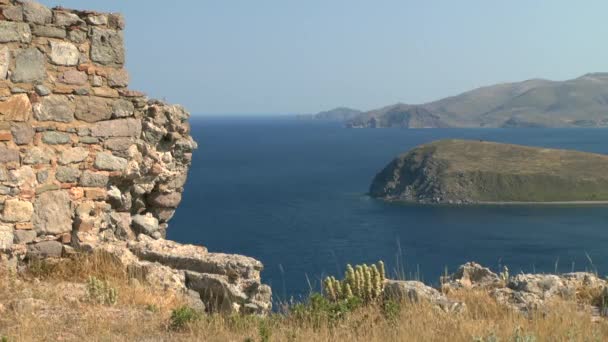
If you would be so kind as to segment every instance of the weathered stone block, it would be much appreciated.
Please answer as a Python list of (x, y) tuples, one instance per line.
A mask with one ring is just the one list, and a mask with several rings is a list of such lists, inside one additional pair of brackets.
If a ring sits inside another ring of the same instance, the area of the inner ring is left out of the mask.
[(20, 158), (18, 149), (9, 148), (4, 146), (0, 146), (0, 163), (2, 163), (19, 162)]
[(6, 19), (13, 21), (23, 21), (23, 8), (20, 6), (10, 6), (3, 9), (2, 14)]
[(28, 24), (24, 23), (12, 22), (4, 21), (0, 21), (0, 43), (15, 42), (27, 43), (31, 42), (32, 37), (30, 28)]
[(177, 208), (177, 207), (181, 201), (182, 197), (181, 193), (177, 192), (170, 193), (157, 193), (151, 194), (148, 198), (148, 203), (155, 207), (168, 208)]
[(50, 56), (52, 63), (59, 65), (68, 66), (73, 66), (77, 65), (80, 57), (80, 53), (76, 47), (72, 43), (66, 42), (62, 42), (50, 41), (51, 51)]
[(33, 32), (34, 36), (43, 37), (63, 39), (67, 37), (66, 30), (62, 28), (51, 26), (40, 25), (36, 25), (34, 26), (33, 27)]
[(71, 148), (66, 150), (62, 152), (58, 160), (59, 164), (64, 165), (75, 163), (79, 163), (83, 161), (88, 157), (89, 153), (87, 149), (80, 147)]
[(44, 241), (38, 243), (27, 245), (27, 257), (31, 259), (34, 258), (44, 258), (55, 257), (57, 258), (62, 256), (63, 246), (60, 242), (56, 241)]
[(26, 123), (11, 123), (11, 134), (12, 132), (14, 142), (18, 145), (23, 145), (30, 144), (33, 140), (35, 134), (34, 130), (30, 124)]
[(111, 118), (112, 114), (112, 107), (110, 101), (106, 99), (97, 97), (92, 97), (80, 96), (76, 98), (76, 110), (75, 115), (77, 119), (90, 123), (107, 120)]
[(125, 151), (131, 146), (135, 143), (134, 142), (132, 138), (109, 138), (109, 139), (105, 141), (104, 146), (108, 149), (114, 151)]
[(107, 78), (109, 87), (127, 87), (129, 82), (129, 75), (126, 69), (117, 69), (109, 72)]
[(33, 48), (24, 49), (17, 53), (15, 70), (11, 76), (11, 80), (16, 83), (30, 83), (43, 81), (46, 77), (46, 61), (44, 56), (37, 48)]
[(53, 152), (45, 148), (39, 147), (30, 147), (27, 151), (23, 159), (23, 164), (30, 165), (48, 164), (50, 163)]
[(14, 230), (10, 227), (6, 226), (0, 226), (0, 251), (8, 250), (12, 247), (14, 238), (13, 231)]
[(66, 144), (70, 142), (70, 137), (68, 134), (54, 131), (47, 131), (42, 134), (42, 141), (47, 144), (54, 145), (62, 144)]
[(48, 8), (43, 5), (36, 2), (31, 1), (27, 1), (23, 3), (23, 9), (24, 21), (35, 24), (48, 24), (52, 22), (52, 11)]
[(120, 64), (119, 65), (124, 64), (125, 58), (123, 40), (124, 40), (122, 31), (118, 31), (94, 27), (91, 31), (92, 36), (91, 41), (91, 59), (95, 62), (106, 65)]
[(85, 171), (80, 179), (80, 185), (86, 187), (106, 187), (109, 182), (109, 176), (105, 174), (92, 172), (90, 171)]
[(138, 137), (141, 135), (142, 127), (141, 121), (136, 119), (118, 119), (120, 120), (115, 120), (98, 122), (93, 126), (91, 131), (93, 136), (98, 137)]
[(0, 79), (6, 79), (8, 74), (9, 64), (10, 66), (10, 52), (8, 48), (7, 47), (3, 47), (0, 51)]
[(77, 25), (83, 22), (79, 17), (79, 16), (73, 13), (63, 11), (59, 10), (55, 10), (54, 13), (54, 21), (55, 25), (62, 26), (70, 26)]
[(73, 102), (65, 95), (51, 95), (45, 97), (38, 103), (34, 105), (34, 116), (38, 121), (71, 122), (74, 120), (75, 106)]
[(150, 236), (157, 232), (159, 228), (159, 222), (155, 217), (150, 214), (144, 215), (136, 215), (132, 217), (132, 227), (134, 231), (141, 234), (145, 234)]
[(128, 162), (126, 159), (118, 157), (106, 152), (102, 152), (97, 154), (94, 164), (95, 167), (100, 170), (111, 171), (122, 171), (126, 169)]
[(19, 222), (27, 222), (31, 220), (33, 213), (33, 206), (31, 202), (23, 201), (16, 199), (13, 199), (5, 201), (2, 219), (6, 222), (14, 223)]
[(80, 176), (81, 175), (81, 171), (75, 168), (70, 167), (66, 166), (60, 166), (62, 167), (58, 167), (56, 173), (55, 178), (59, 181), (63, 183), (77, 183)]
[(32, 230), (16, 230), (14, 233), (14, 243), (19, 244), (27, 244), (33, 242), (37, 236), (36, 232)]
[(26, 94), (20, 94), (12, 96), (7, 100), (0, 103), (0, 121), (18, 121), (20, 122), (28, 120), (32, 111), (32, 106), (28, 97)]
[(59, 190), (54, 191), (48, 191), (37, 196), (34, 205), (34, 217), (33, 221), (35, 230), (39, 233), (44, 234), (58, 234), (70, 232), (72, 229), (72, 211), (70, 198), (67, 192)]
[(112, 113), (114, 118), (122, 118), (129, 117), (134, 115), (135, 110), (134, 106), (132, 102), (127, 100), (119, 99), (114, 102), (112, 106)]
[(60, 75), (57, 79), (60, 82), (65, 84), (76, 85), (82, 85), (88, 83), (88, 77), (86, 73), (73, 69), (69, 69), (71, 70), (66, 71)]

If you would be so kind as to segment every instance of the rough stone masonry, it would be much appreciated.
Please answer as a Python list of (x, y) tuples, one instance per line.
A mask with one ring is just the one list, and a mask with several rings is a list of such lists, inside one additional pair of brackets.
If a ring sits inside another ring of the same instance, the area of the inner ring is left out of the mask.
[(0, 0), (0, 264), (13, 268), (26, 259), (60, 257), (80, 251), (104, 250), (111, 253), (142, 278), (159, 287), (186, 292), (201, 298), (208, 309), (243, 312), (264, 313), (270, 309), (271, 288), (260, 283), (261, 262), (242, 256), (210, 253), (203, 247), (183, 245), (164, 240), (168, 224), (180, 202), (195, 144), (190, 135), (189, 115), (182, 107), (147, 99), (143, 93), (128, 89), (129, 75), (124, 68), (125, 52), (123, 41), (124, 18), (119, 14), (49, 8), (37, 3), (12, 0)]

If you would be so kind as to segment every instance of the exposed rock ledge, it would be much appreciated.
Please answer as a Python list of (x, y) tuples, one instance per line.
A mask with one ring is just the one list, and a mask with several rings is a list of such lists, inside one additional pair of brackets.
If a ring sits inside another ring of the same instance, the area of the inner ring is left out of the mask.
[(506, 269), (500, 274), (496, 274), (489, 269), (473, 262), (469, 262), (459, 267), (455, 273), (442, 279), (442, 285), (440, 289), (436, 289), (418, 281), (405, 281), (387, 280), (385, 284), (385, 296), (397, 299), (408, 299), (415, 302), (425, 300), (446, 312), (458, 312), (467, 308), (463, 304), (449, 298), (453, 292), (471, 290), (485, 291), (499, 303), (519, 312), (526, 314), (546, 309), (548, 305), (557, 300), (573, 301), (579, 304), (583, 310), (590, 312), (595, 317), (606, 315), (605, 308), (605, 302), (608, 298), (608, 282), (593, 273), (583, 272), (576, 272), (557, 275), (553, 274), (520, 274), (510, 277)]
[(193, 152), (198, 146), (190, 135), (189, 114), (183, 107), (149, 99), (141, 92), (128, 89), (129, 76), (125, 67), (125, 49), (123, 43), (124, 18), (119, 14), (64, 9), (59, 7), (51, 9), (32, 1), (0, 0), (0, 266), (16, 267), (25, 260), (36, 258), (57, 258), (81, 251), (107, 250), (120, 257), (129, 268), (152, 284), (181, 291), (195, 291), (211, 310), (263, 313), (270, 309), (270, 288), (260, 283), (261, 262), (243, 256), (209, 253), (203, 247), (187, 246), (164, 240), (169, 222), (181, 200)]

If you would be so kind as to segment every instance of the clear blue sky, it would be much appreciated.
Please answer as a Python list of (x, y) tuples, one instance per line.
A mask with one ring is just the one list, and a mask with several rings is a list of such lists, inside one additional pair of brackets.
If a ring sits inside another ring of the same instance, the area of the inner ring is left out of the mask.
[(499, 1), (477, 0), (412, 1), (402, 0), (184, 0), (164, 1), (87, 0), (42, 0), (46, 5), (122, 12), (128, 21), (126, 30), (128, 67), (132, 77), (132, 88), (146, 91), (149, 95), (185, 105), (194, 113), (297, 113), (314, 112), (342, 105), (365, 110), (397, 102), (420, 103), (459, 93), (482, 85), (540, 77), (559, 80), (573, 78), (588, 72), (608, 71), (608, 26), (606, 22), (608, 1), (522, 0)]

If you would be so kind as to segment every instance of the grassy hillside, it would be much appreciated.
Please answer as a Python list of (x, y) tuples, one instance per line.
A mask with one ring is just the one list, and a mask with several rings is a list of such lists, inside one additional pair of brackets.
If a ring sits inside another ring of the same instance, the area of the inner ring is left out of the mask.
[(376, 176), (370, 188), (370, 194), (375, 197), (393, 200), (428, 202), (456, 203), (467, 202), (550, 202), (573, 201), (608, 201), (608, 156), (598, 154), (477, 141), (457, 140), (442, 140), (418, 147), (398, 157)]
[[(449, 299), (464, 303), (465, 310), (458, 313), (446, 312), (426, 301), (392, 301), (355, 305), (347, 303), (331, 304), (318, 295), (312, 295), (303, 303), (286, 305), (283, 312), (264, 317), (212, 314), (200, 313), (190, 308), (184, 298), (174, 293), (161, 291), (127, 279), (125, 271), (110, 260), (91, 255), (70, 260), (35, 263), (19, 274), (0, 272), (0, 341), (240, 341), (244, 342), (297, 341), (363, 341), (367, 342), (406, 341), (447, 341), (462, 342), (481, 341), (603, 341), (608, 339), (608, 321), (596, 318), (584, 308), (583, 303), (556, 299), (544, 310), (525, 315), (501, 305), (484, 290), (468, 290), (449, 292)], [(104, 300), (103, 289), (112, 289), (116, 295), (112, 301)]]
[(419, 128), (410, 124), (409, 117), (403, 116), (403, 120), (388, 119), (393, 114), (385, 109), (398, 106), (427, 112), (427, 116), (436, 117), (437, 127), (608, 127), (608, 73), (590, 73), (572, 80), (554, 81), (535, 79), (513, 83), (505, 83), (478, 88), (458, 95), (419, 105), (407, 105), (399, 104), (364, 113), (351, 120), (347, 125), (351, 127), (392, 127)]

